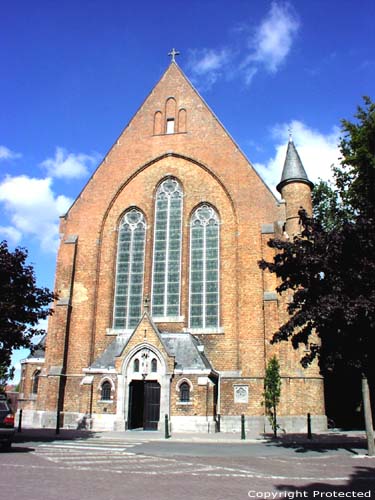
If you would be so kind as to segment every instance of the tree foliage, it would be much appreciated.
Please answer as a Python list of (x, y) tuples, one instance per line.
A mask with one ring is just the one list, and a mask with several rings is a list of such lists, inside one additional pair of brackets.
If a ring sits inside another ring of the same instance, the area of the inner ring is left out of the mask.
[(6, 241), (1, 241), (0, 246), (0, 365), (2, 372), (7, 371), (10, 376), (11, 355), (14, 349), (32, 347), (32, 337), (46, 332), (38, 327), (38, 322), (48, 317), (52, 312), (49, 306), (55, 295), (47, 288), (40, 288), (36, 286), (36, 280), (33, 267), (27, 264), (27, 250), (17, 247), (13, 252), (9, 250)]
[(264, 402), (267, 415), (275, 437), (277, 436), (277, 431), (278, 427), (277, 420), (277, 407), (280, 400), (281, 390), (281, 386), (280, 365), (275, 355), (268, 362), (265, 373), (264, 386)]
[(345, 207), (350, 207), (354, 215), (374, 219), (375, 215), (375, 103), (372, 103), (369, 97), (364, 97), (364, 107), (358, 107), (355, 117), (358, 120), (354, 123), (347, 120), (342, 120), (342, 126), (343, 136), (340, 143), (340, 148), (342, 156), (341, 162), (341, 166), (334, 169), (335, 184)]
[[(374, 352), (375, 304), (375, 261), (374, 256), (375, 228), (373, 223), (365, 219), (346, 223), (332, 232), (326, 231), (302, 210), (299, 212), (302, 229), (301, 235), (296, 236), (292, 242), (275, 239), (269, 245), (277, 250), (274, 261), (269, 263), (261, 261), (261, 267), (275, 273), (282, 280), (276, 291), (281, 292), (292, 291), (293, 297), (288, 306), (289, 318), (274, 335), (273, 341), (291, 340), (296, 349), (301, 343), (309, 347), (309, 351), (301, 361), (305, 367), (319, 354), (321, 363), (326, 369), (331, 369), (339, 360), (368, 373), (371, 368)], [(314, 341), (314, 331), (318, 336), (321, 342)]]
[(358, 107), (357, 122), (342, 121), (343, 137), (340, 142), (341, 166), (334, 169), (334, 187), (321, 183), (315, 193), (316, 206), (313, 218), (309, 217), (304, 210), (300, 210), (301, 234), (294, 237), (293, 241), (272, 239), (269, 244), (276, 252), (273, 262), (260, 261), (260, 267), (275, 273), (280, 278), (279, 293), (292, 292), (292, 299), (288, 306), (290, 317), (274, 336), (273, 341), (291, 340), (295, 348), (302, 343), (309, 347), (309, 351), (301, 361), (306, 366), (319, 354), (321, 371), (332, 369), (336, 363), (347, 364), (359, 370), (368, 377), (374, 371), (375, 335), (375, 121), (375, 106), (368, 98), (364, 98), (365, 108)]

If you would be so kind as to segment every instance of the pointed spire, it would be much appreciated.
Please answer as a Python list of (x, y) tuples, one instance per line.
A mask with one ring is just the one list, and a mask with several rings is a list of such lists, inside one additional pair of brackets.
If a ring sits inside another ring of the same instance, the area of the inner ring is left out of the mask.
[(309, 185), (312, 189), (314, 185), (308, 178), (305, 170), (296, 148), (292, 139), (291, 133), (290, 133), (286, 156), (283, 169), (281, 180), (277, 186), (277, 190), (281, 193), (282, 188), (287, 184), (293, 182), (301, 182)]

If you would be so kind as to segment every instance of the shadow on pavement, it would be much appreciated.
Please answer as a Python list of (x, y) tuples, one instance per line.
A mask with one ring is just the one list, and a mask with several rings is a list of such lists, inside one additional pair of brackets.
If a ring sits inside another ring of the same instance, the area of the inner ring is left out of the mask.
[(347, 434), (340, 432), (336, 433), (332, 432), (332, 433), (313, 435), (312, 439), (308, 439), (306, 434), (290, 434), (282, 435), (276, 439), (271, 435), (265, 435), (266, 442), (266, 446), (281, 447), (279, 448), (293, 449), (297, 453), (304, 453), (312, 451), (320, 453), (325, 453), (343, 449), (355, 455), (367, 453), (367, 442), (364, 436), (359, 435)]
[[(12, 452), (16, 453), (21, 452), (33, 451), (32, 445), (39, 443), (46, 443), (54, 441), (61, 441), (84, 440), (94, 437), (95, 433), (88, 430), (77, 430), (61, 429), (59, 434), (56, 434), (55, 429), (23, 429), (22, 432), (16, 432), (14, 438), (12, 446), (8, 452)], [(27, 447), (17, 446), (20, 444), (26, 444)]]
[[(334, 495), (334, 492), (361, 492), (361, 496), (365, 498), (370, 498), (375, 485), (375, 467), (355, 467), (354, 470), (347, 481), (343, 483), (338, 483), (332, 484), (323, 482), (317, 482), (311, 483), (301, 486), (289, 485), (285, 484), (279, 485), (275, 485), (276, 489), (287, 494), (287, 498), (292, 498), (291, 493), (295, 493), (294, 499), (302, 497), (307, 498), (331, 498), (338, 495)], [(360, 496), (356, 494), (354, 495), (348, 495), (349, 497)], [(332, 494), (325, 495), (326, 492), (331, 492)]]
[(11, 454), (20, 453), (29, 453), (35, 451), (35, 448), (31, 447), (12, 446), (11, 448), (5, 448), (7, 449), (2, 448), (0, 449), (0, 453), (13, 453)]

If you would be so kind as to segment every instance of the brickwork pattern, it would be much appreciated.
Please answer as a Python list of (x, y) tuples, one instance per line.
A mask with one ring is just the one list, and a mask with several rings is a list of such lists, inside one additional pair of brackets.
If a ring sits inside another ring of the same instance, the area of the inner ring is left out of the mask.
[[(189, 220), (194, 209), (202, 202), (213, 204), (220, 217), (220, 325), (223, 332), (197, 335), (205, 347), (205, 353), (216, 372), (236, 372), (249, 387), (250, 399), (247, 405), (233, 404), (233, 386), (239, 381), (223, 377), (221, 385), (221, 411), (226, 414), (241, 414), (262, 415), (263, 378), (267, 359), (275, 352), (280, 358), (283, 375), (286, 379), (282, 407), (285, 414), (301, 411), (324, 412), (321, 381), (315, 367), (305, 373), (300, 372), (299, 355), (286, 345), (270, 346), (271, 336), (285, 318), (286, 297), (264, 302), (264, 291), (274, 291), (276, 284), (274, 277), (260, 271), (258, 261), (263, 257), (269, 259), (272, 252), (266, 243), (273, 234), (262, 234), (262, 225), (294, 217), (295, 210), (310, 197), (309, 186), (300, 184), (296, 187), (291, 184), (284, 186), (283, 196), (292, 200), (280, 205), (223, 127), (184, 76), (176, 64), (172, 63), (107, 155), (65, 217), (61, 219), (60, 231), (62, 238), (57, 260), (56, 285), (59, 301), (49, 322), (45, 369), (45, 377), (38, 399), (38, 408), (48, 410), (56, 409), (58, 376), (52, 376), (59, 368), (66, 377), (64, 396), (64, 411), (85, 412), (90, 406), (90, 386), (81, 384), (83, 373), (113, 340), (107, 333), (112, 327), (115, 270), (119, 221), (127, 208), (137, 207), (143, 212), (147, 223), (144, 286), (144, 295), (151, 296), (153, 233), (156, 188), (168, 175), (177, 178), (183, 189), (183, 218), (181, 300), (181, 322), (158, 324), (160, 331), (180, 332), (188, 327), (189, 241)], [(194, 387), (191, 406), (178, 404), (175, 378), (171, 384), (171, 409), (177, 415), (204, 415), (209, 411), (213, 413), (213, 387), (198, 385), (195, 375), (191, 381)], [(164, 355), (170, 375), (174, 371), (173, 360), (165, 351), (160, 339), (145, 318), (116, 362), (116, 371), (120, 374), (126, 357), (139, 343), (144, 342), (143, 332), (145, 328), (151, 333), (147, 339)], [(105, 407), (97, 398), (98, 375), (94, 377), (91, 411), (102, 412)], [(174, 133), (166, 133), (166, 119), (174, 119)], [(116, 408), (115, 402), (106, 406), (106, 412), (114, 413)], [(307, 406), (305, 394), (310, 398)]]

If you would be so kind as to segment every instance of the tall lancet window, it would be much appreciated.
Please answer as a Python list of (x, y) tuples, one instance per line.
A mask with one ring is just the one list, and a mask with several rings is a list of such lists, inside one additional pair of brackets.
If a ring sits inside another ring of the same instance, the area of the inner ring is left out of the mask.
[(120, 223), (119, 231), (118, 244), (117, 264), (114, 312), (114, 328), (123, 329), (131, 329), (136, 326), (141, 316), (143, 287), (145, 246), (146, 223), (143, 215), (140, 210), (134, 208), (125, 213)]
[(205, 329), (219, 327), (219, 220), (218, 215), (214, 208), (204, 203), (196, 209), (192, 215), (191, 221), (190, 256), (190, 313), (189, 322), (190, 328)]
[(156, 194), (155, 221), (152, 296), (152, 316), (168, 318), (179, 316), (180, 310), (180, 287), (181, 253), (182, 215), (182, 206), (183, 196), (182, 189), (178, 181), (173, 178), (167, 178), (160, 185)]

